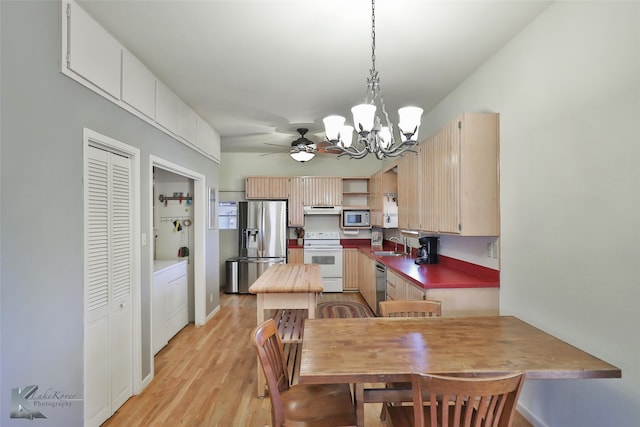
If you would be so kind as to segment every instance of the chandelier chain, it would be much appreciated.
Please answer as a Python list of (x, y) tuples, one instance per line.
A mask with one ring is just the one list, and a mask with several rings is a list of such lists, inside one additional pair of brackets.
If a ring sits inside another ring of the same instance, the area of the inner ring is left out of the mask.
[[(371, 0), (371, 57), (372, 65), (369, 71), (370, 75), (367, 79), (367, 89), (364, 104), (372, 104), (374, 113), (378, 103), (384, 123), (377, 114), (373, 117), (373, 123), (367, 123), (366, 118), (364, 123), (356, 122), (356, 108), (363, 112), (359, 105), (351, 109), (354, 113), (354, 126), (359, 127), (356, 131), (357, 135), (357, 142), (352, 146), (350, 136), (343, 141), (340, 133), (346, 128), (348, 132), (352, 132), (354, 128), (342, 126), (342, 130), (337, 129), (344, 124), (344, 118), (340, 116), (325, 117), (325, 128), (328, 122), (333, 122), (331, 134), (336, 136), (328, 136), (328, 140), (333, 146), (329, 148), (341, 151), (338, 157), (346, 155), (353, 159), (362, 159), (370, 152), (380, 159), (400, 156), (407, 152), (417, 153), (411, 148), (417, 144), (417, 130), (419, 126), (419, 116), (415, 128), (413, 122), (413, 118), (405, 115), (409, 120), (403, 124), (408, 126), (409, 130), (404, 132), (399, 123), (398, 127), (404, 139), (397, 140), (394, 136), (394, 129), (386, 108), (381, 88), (379, 74), (376, 68), (376, 33), (375, 0)], [(422, 115), (422, 108), (409, 107), (401, 110), (410, 110), (414, 113), (419, 110), (418, 114)], [(340, 124), (336, 125), (335, 118)]]
[(372, 0), (372, 12), (371, 19), (372, 29), (371, 34), (372, 42), (371, 46), (372, 54), (371, 52), (372, 66), (372, 74), (374, 74), (376, 70), (375, 67), (375, 62), (376, 58), (375, 53), (376, 44), (375, 23), (375, 0)]

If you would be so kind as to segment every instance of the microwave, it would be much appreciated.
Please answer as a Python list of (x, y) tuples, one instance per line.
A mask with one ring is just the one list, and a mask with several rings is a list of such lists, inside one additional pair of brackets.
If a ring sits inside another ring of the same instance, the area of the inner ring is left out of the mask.
[(343, 210), (343, 227), (370, 227), (370, 214), (369, 210)]

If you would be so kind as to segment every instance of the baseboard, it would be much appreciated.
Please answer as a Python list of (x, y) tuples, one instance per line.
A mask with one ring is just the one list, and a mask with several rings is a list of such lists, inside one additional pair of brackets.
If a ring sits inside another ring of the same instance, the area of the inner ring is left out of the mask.
[(530, 423), (535, 427), (549, 427), (537, 417), (526, 407), (522, 404), (518, 403), (517, 407), (517, 411)]
[[(217, 306), (211, 311), (212, 312), (208, 314), (205, 319), (205, 325), (220, 309), (220, 305)], [(204, 326), (203, 324), (202, 326)]]

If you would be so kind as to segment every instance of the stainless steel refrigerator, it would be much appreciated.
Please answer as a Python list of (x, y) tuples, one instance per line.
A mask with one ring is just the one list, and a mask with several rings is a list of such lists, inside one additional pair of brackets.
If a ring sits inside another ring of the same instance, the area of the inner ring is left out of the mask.
[(286, 262), (287, 246), (287, 207), (285, 201), (249, 201), (238, 203), (238, 237), (239, 243), (238, 256), (227, 261), (227, 293), (248, 293), (248, 288), (261, 274), (274, 264)]

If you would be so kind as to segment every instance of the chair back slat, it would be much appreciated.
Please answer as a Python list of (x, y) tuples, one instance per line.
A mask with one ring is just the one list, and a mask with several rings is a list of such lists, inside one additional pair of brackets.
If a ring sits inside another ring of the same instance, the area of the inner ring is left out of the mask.
[[(412, 377), (414, 423), (418, 427), (429, 426), (456, 427), (508, 427), (512, 424), (517, 402), (525, 377), (524, 373), (518, 373), (492, 378), (471, 378), (451, 377), (414, 373)], [(430, 424), (425, 424), (425, 411), (429, 417)]]
[(290, 387), (288, 372), (282, 344), (274, 319), (270, 319), (256, 327), (252, 336), (252, 341), (256, 349), (266, 380), (269, 391), (271, 402), (272, 417), (274, 425), (282, 425), (284, 418), (282, 399), (280, 393)]
[(380, 312), (382, 317), (440, 317), (442, 310), (440, 301), (427, 299), (425, 300), (395, 300), (381, 301), (379, 304)]

